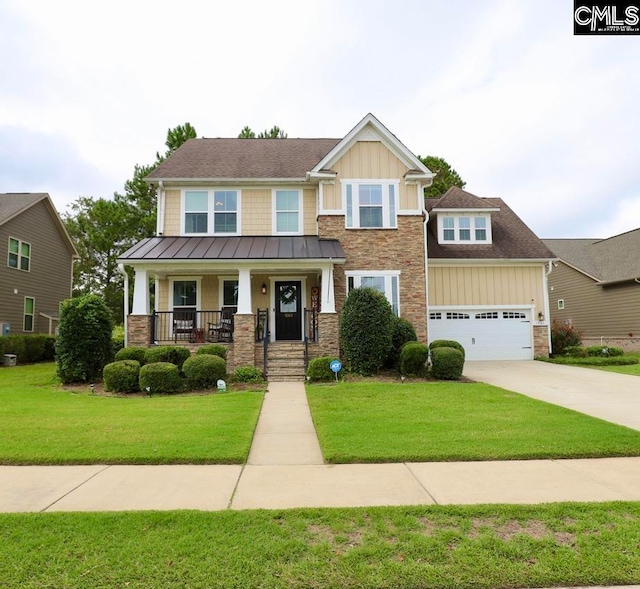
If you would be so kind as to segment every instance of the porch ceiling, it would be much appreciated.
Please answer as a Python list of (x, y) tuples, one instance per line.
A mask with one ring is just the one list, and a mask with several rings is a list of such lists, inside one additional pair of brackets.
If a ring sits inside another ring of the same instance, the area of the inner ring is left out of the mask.
[(344, 262), (346, 255), (338, 240), (334, 239), (322, 239), (316, 236), (251, 236), (229, 237), (177, 237), (161, 236), (144, 239), (121, 255), (118, 261), (127, 264), (138, 262), (161, 262), (185, 260), (196, 261), (235, 261), (246, 260), (265, 261), (269, 260), (278, 261), (293, 260), (297, 261), (314, 260), (330, 260), (337, 263)]

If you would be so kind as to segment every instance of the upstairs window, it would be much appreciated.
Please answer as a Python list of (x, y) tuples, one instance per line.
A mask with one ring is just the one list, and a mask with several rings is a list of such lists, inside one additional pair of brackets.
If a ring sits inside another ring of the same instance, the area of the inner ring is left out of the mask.
[(399, 183), (391, 181), (345, 181), (343, 186), (346, 215), (346, 228), (397, 228), (397, 198), (399, 191)]
[(199, 235), (238, 234), (238, 228), (239, 190), (187, 190), (184, 194), (184, 201), (183, 234), (188, 235)]
[(185, 194), (185, 234), (204, 233), (208, 232), (208, 191), (187, 191)]
[(237, 233), (237, 191), (214, 191), (214, 233)]
[(280, 234), (301, 234), (301, 228), (300, 224), (301, 218), (300, 191), (296, 190), (275, 190), (274, 197), (275, 214), (274, 215), (275, 223), (274, 232)]
[(363, 271), (361, 272), (347, 272), (347, 295), (353, 288), (368, 287), (373, 288), (383, 293), (389, 302), (395, 315), (399, 316), (399, 273), (395, 272), (369, 272)]
[(451, 214), (438, 216), (438, 243), (477, 244), (491, 244), (491, 238), (490, 216), (488, 214), (480, 215), (474, 215), (470, 213), (458, 215)]
[(30, 244), (14, 238), (10, 237), (8, 247), (8, 267), (19, 269), (25, 271), (30, 271)]

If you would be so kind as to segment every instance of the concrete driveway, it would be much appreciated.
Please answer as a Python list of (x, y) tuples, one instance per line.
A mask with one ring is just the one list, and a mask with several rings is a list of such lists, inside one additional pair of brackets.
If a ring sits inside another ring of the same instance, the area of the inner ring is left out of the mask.
[(473, 361), (465, 363), (464, 376), (479, 381), (524, 394), (530, 397), (568, 408), (621, 425), (640, 430), (640, 377), (613, 373), (586, 368), (567, 366), (535, 361)]

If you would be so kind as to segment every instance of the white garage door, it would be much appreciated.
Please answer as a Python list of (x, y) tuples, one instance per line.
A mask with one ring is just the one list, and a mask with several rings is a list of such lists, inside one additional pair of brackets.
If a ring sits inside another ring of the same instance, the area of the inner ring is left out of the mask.
[(429, 340), (448, 339), (458, 341), (465, 349), (466, 360), (533, 360), (532, 331), (529, 309), (484, 309), (471, 311), (463, 309), (437, 310), (433, 307), (429, 314)]

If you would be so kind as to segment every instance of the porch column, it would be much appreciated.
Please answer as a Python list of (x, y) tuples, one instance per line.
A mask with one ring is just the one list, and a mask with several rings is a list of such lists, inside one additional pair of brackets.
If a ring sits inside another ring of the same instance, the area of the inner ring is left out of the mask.
[(335, 302), (335, 298), (333, 274), (333, 264), (331, 264), (322, 268), (322, 274), (321, 287), (322, 291), (321, 306), (321, 313), (336, 313)]
[(239, 269), (238, 290), (238, 299), (237, 314), (252, 314), (251, 280), (250, 273), (250, 269)]
[(149, 291), (148, 272), (146, 269), (139, 269), (135, 268), (134, 292), (132, 314), (135, 315), (150, 315)]

